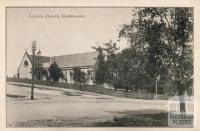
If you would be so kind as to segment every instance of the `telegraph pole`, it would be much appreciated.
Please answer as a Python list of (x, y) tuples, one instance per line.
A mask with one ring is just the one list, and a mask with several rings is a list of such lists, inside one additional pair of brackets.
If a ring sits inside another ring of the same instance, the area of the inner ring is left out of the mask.
[(160, 79), (160, 75), (156, 77), (155, 80), (156, 84), (155, 82), (155, 89), (156, 87), (155, 91), (156, 89), (155, 99), (157, 99), (158, 89), (158, 82)]
[(157, 84), (158, 78), (156, 78), (156, 92), (155, 99), (157, 99)]
[(32, 81), (31, 94), (31, 100), (35, 99), (34, 98), (34, 86), (35, 72), (35, 55), (36, 45), (36, 41), (33, 41), (32, 44)]

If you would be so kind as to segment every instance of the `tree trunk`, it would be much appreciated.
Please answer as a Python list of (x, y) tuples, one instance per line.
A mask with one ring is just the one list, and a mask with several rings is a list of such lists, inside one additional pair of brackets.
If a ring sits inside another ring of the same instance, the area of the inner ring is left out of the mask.
[(185, 102), (184, 95), (184, 89), (183, 85), (179, 82), (177, 82), (177, 86), (179, 99), (180, 103), (180, 112), (186, 112)]

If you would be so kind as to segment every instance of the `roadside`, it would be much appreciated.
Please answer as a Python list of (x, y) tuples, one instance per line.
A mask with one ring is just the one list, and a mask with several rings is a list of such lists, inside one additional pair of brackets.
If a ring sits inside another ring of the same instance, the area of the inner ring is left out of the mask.
[(102, 127), (106, 126), (110, 127), (117, 126), (144, 126), (142, 125), (148, 126), (147, 124), (150, 123), (149, 126), (162, 126), (167, 126), (167, 119), (166, 115), (167, 111), (167, 101), (159, 100), (148, 100), (132, 99), (116, 97), (94, 93), (69, 89), (36, 85), (35, 92), (35, 100), (30, 100), (30, 89), (28, 83), (23, 86), (18, 86), (11, 84), (7, 84), (7, 126), (10, 127), (75, 127)]
[[(41, 81), (37, 80), (36, 79), (35, 84), (38, 85), (51, 87), (55, 87), (79, 90), (80, 91), (84, 91), (96, 93), (106, 95), (118, 97), (129, 98), (138, 99), (142, 99), (153, 100), (155, 97), (153, 93), (143, 92), (138, 92), (130, 91), (126, 92), (124, 89), (124, 91), (120, 90), (115, 91), (114, 89), (106, 88), (100, 85), (80, 85), (64, 83), (59, 83), (53, 82), (55, 83), (45, 81)], [(25, 79), (19, 78), (21, 79), (13, 78), (7, 78), (7, 81), (10, 82), (25, 83), (30, 84), (33, 82), (29, 79)], [(169, 96), (161, 95), (157, 95), (157, 99), (160, 100), (168, 100), (170, 98)]]

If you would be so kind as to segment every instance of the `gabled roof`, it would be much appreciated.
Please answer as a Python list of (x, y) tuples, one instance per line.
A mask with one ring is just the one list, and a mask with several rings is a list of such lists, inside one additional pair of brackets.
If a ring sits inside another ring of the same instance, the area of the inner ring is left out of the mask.
[(60, 68), (69, 67), (73, 67), (88, 66), (94, 66), (96, 62), (96, 57), (97, 59), (98, 53), (96, 52), (87, 52), (87, 53), (71, 54), (67, 55), (55, 56), (50, 59), (54, 60), (55, 60), (55, 61)]
[[(38, 62), (39, 60), (40, 64), (50, 62), (50, 57), (44, 56), (35, 56), (35, 58), (37, 61)], [(32, 64), (33, 57), (32, 59), (32, 55), (30, 55), (27, 53), (29, 58)]]
[[(98, 54), (97, 52), (87, 52), (85, 53), (71, 54), (67, 55), (63, 55), (50, 57), (46, 56), (35, 56), (36, 61), (34, 62), (38, 64), (38, 60), (41, 65), (43, 64), (41, 63), (49, 63), (55, 61), (60, 68), (64, 68), (79, 67), (90, 66), (94, 66), (96, 63), (96, 61)], [(28, 57), (32, 64), (32, 55), (29, 55), (26, 51), (25, 53)]]

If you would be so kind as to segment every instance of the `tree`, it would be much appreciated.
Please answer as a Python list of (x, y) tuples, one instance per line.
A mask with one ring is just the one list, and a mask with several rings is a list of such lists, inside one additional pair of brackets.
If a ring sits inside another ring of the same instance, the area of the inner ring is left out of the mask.
[[(139, 49), (143, 50), (147, 59), (146, 68), (146, 72), (152, 77), (156, 78), (159, 74), (163, 80), (169, 78), (171, 78), (176, 84), (177, 89), (179, 97), (182, 99), (185, 91), (192, 86), (193, 76), (193, 63), (192, 58), (193, 60), (191, 44), (193, 36), (193, 12), (192, 8), (135, 8), (133, 12), (134, 17), (131, 21), (131, 24), (125, 24), (120, 31), (119, 36), (127, 39), (130, 46), (134, 46)], [(180, 111), (185, 113), (185, 103), (180, 103)]]
[(50, 65), (50, 66), (48, 70), (50, 74), (50, 78), (55, 82), (57, 82), (61, 76), (61, 70), (58, 66), (55, 61)]
[(61, 71), (60, 73), (60, 77), (62, 80), (66, 80), (65, 77), (64, 73)]
[(136, 91), (139, 89), (143, 89), (151, 91), (150, 87), (152, 88), (151, 84), (148, 84), (149, 79), (148, 78), (145, 71), (145, 65), (146, 57), (144, 57), (144, 52), (137, 50), (137, 48), (131, 47), (132, 48), (127, 48), (116, 54), (115, 57), (108, 57), (107, 61), (108, 69), (107, 73), (106, 74), (107, 81), (108, 83), (113, 85), (117, 88), (123, 88), (127, 90), (132, 89), (130, 90), (135, 89)]
[(85, 84), (86, 80), (85, 76), (86, 74), (85, 73), (81, 71), (79, 67), (74, 67), (73, 70), (73, 79), (76, 83), (77, 82)]
[(42, 73), (43, 75), (46, 79), (46, 81), (50, 81), (49, 80), (48, 70), (43, 70)]
[[(128, 86), (133, 88), (133, 85), (136, 91), (139, 89), (146, 89), (143, 87), (148, 87), (145, 85), (151, 85), (149, 84), (145, 84), (144, 80), (145, 81), (148, 82), (148, 75), (146, 75), (145, 66), (146, 61), (146, 57), (144, 57), (144, 52), (137, 50), (137, 48), (133, 47), (130, 48), (124, 49), (119, 55), (118, 53), (119, 57), (118, 60), (117, 60), (119, 64), (119, 77), (123, 78)], [(142, 84), (141, 82), (142, 80)]]
[[(144, 74), (144, 64), (145, 58), (142, 50), (139, 50), (133, 46), (130, 48), (124, 49), (120, 52), (118, 52), (119, 48), (115, 42), (110, 41), (106, 43), (105, 44), (104, 42), (102, 46), (98, 46), (94, 48), (99, 52), (101, 52), (99, 54), (104, 57), (104, 62), (97, 63), (99, 64), (97, 65), (101, 64), (107, 67), (101, 70), (104, 77), (104, 82), (108, 83), (112, 85), (117, 88), (123, 88), (127, 90), (129, 89), (133, 89), (135, 84), (137, 88), (138, 86), (138, 80), (142, 78), (142, 75), (140, 74)], [(96, 72), (96, 78), (99, 77), (97, 76), (99, 72)]]
[(45, 75), (44, 72), (44, 68), (42, 67), (36, 67), (35, 70), (36, 79), (39, 80), (41, 80), (43, 75)]
[(119, 49), (120, 49), (117, 45), (117, 43), (116, 43), (111, 40), (109, 42), (103, 43), (103, 47), (102, 48), (104, 52), (106, 57), (108, 57), (116, 54)]
[(85, 86), (85, 82), (86, 83), (88, 79), (86, 77), (86, 73), (85, 72), (81, 72), (80, 84), (81, 83), (83, 83)]
[(96, 68), (95, 73), (95, 82), (98, 84), (103, 84), (105, 82), (109, 83), (113, 83), (113, 76), (115, 73), (115, 64), (117, 63), (114, 63), (116, 58), (116, 52), (120, 49), (118, 48), (116, 43), (110, 40), (109, 42), (103, 43), (103, 45), (101, 46), (93, 47), (99, 54), (97, 58)]
[(100, 46), (98, 47), (93, 47), (99, 54), (98, 53), (97, 59), (95, 71), (95, 83), (98, 84), (103, 84), (105, 81), (106, 67), (105, 56), (103, 52), (103, 48)]

